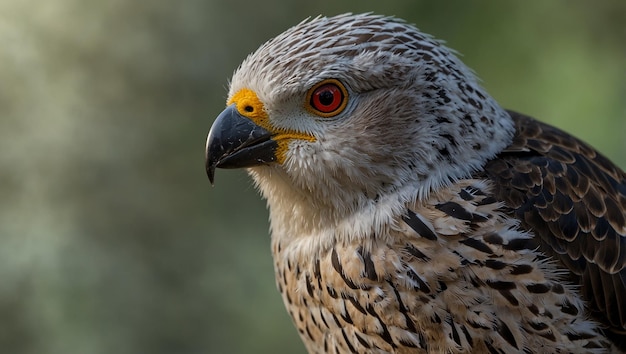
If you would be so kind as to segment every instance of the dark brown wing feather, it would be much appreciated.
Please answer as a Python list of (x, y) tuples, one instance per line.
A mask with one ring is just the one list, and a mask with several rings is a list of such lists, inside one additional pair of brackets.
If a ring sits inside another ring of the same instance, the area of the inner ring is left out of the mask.
[(558, 129), (515, 112), (509, 112), (515, 121), (517, 131), (513, 143), (495, 159), (486, 164), (486, 173), (495, 183), (498, 196), (511, 208), (510, 212), (522, 222), (522, 226), (535, 233), (545, 253), (558, 259), (570, 271), (573, 281), (580, 284), (584, 298), (588, 301), (593, 315), (610, 329), (607, 333), (618, 346), (626, 351), (626, 174), (590, 146)]

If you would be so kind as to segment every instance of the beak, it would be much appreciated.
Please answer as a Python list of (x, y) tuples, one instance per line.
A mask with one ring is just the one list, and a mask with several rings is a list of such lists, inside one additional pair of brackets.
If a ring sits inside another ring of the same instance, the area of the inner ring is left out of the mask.
[(210, 129), (207, 139), (206, 146), (205, 164), (207, 175), (212, 185), (214, 181), (215, 168), (242, 168), (256, 166), (276, 161), (276, 152), (278, 145), (272, 138), (273, 134), (239, 113), (234, 103), (225, 109), (217, 118)]

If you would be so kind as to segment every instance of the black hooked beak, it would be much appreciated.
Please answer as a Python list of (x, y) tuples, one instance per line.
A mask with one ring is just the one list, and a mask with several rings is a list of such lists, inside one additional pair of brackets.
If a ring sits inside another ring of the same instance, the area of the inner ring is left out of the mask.
[(271, 139), (273, 134), (239, 113), (235, 104), (231, 104), (217, 117), (210, 130), (207, 138), (206, 147), (205, 164), (207, 175), (212, 185), (214, 181), (215, 168), (242, 168), (256, 166), (276, 161), (275, 153), (277, 148), (277, 142)]

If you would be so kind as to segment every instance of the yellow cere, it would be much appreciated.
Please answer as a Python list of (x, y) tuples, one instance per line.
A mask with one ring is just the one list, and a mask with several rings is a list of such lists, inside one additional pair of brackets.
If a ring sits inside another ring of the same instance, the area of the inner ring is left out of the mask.
[(310, 142), (317, 141), (315, 137), (302, 132), (283, 128), (274, 127), (270, 122), (269, 117), (261, 101), (253, 90), (247, 88), (243, 88), (237, 92), (228, 100), (227, 105), (235, 104), (238, 112), (243, 116), (248, 118), (261, 127), (272, 133), (273, 133), (272, 140), (276, 141), (278, 147), (276, 153), (277, 162), (281, 164), (285, 161), (289, 142), (293, 139), (305, 140)]

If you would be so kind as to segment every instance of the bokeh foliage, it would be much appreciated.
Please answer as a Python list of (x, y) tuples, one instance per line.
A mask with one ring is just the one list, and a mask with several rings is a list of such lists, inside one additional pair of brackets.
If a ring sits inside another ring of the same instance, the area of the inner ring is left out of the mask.
[(165, 1), (0, 0), (0, 299), (0, 351), (8, 353), (301, 353), (305, 352), (274, 287), (266, 208), (243, 171), (218, 171), (216, 188), (211, 188), (203, 171), (204, 138), (214, 117), (223, 109), (227, 80), (242, 59), (264, 41), (308, 16), (370, 11), (402, 17), (449, 43), (481, 77), (486, 88), (506, 107), (521, 111), (566, 129), (592, 143), (621, 166), (626, 167), (626, 1), (499, 1), (457, 2), (398, 1), (294, 2), (286, 0), (244, 1), (189, 0)]

